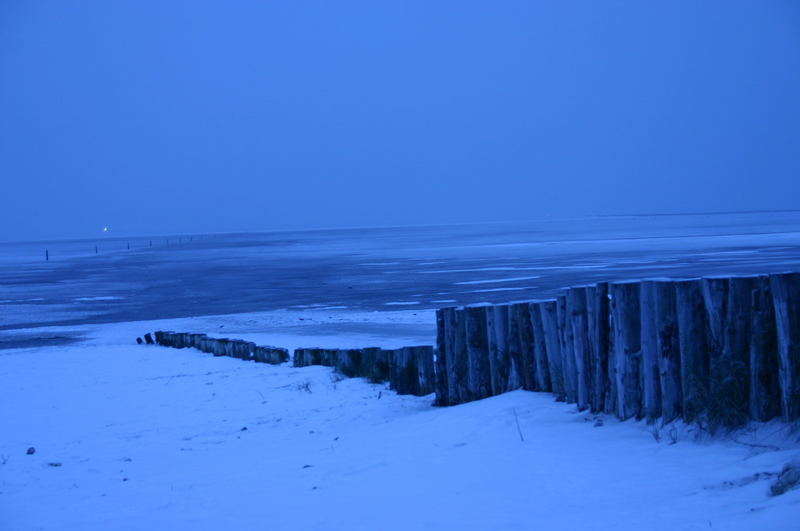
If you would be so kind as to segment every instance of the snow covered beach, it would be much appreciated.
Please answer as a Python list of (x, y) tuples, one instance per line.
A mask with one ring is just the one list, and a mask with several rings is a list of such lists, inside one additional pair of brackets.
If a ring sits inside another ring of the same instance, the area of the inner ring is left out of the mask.
[[(434, 307), (490, 300), (518, 300), (579, 281), (699, 271), (741, 272), (791, 268), (800, 262), (798, 223), (784, 216), (772, 226), (767, 215), (725, 221), (717, 234), (688, 235), (679, 219), (658, 238), (640, 239), (634, 229), (591, 235), (567, 234), (558, 242), (523, 231), (504, 236), (499, 229), (433, 231), (424, 238), (451, 246), (419, 245), (420, 228), (362, 242), (336, 234), (318, 234), (300, 243), (255, 245), (253, 237), (224, 239), (219, 243), (81, 257), (46, 265), (4, 255), (0, 304), (0, 529), (216, 529), (222, 526), (281, 529), (796, 529), (800, 490), (769, 498), (769, 485), (785, 463), (800, 456), (799, 436), (780, 423), (753, 426), (751, 430), (714, 438), (679, 423), (663, 427), (583, 413), (544, 394), (519, 391), (456, 407), (432, 408), (433, 397), (398, 396), (384, 386), (341, 377), (324, 367), (271, 366), (134, 343), (135, 337), (159, 329), (199, 332), (285, 347), (395, 347), (435, 343)], [(165, 319), (141, 321), (146, 311)]]
[[(223, 526), (278, 529), (796, 529), (800, 490), (769, 498), (769, 484), (784, 463), (800, 455), (800, 445), (784, 424), (773, 423), (729, 437), (711, 439), (682, 424), (661, 428), (578, 412), (574, 406), (554, 402), (550, 395), (519, 391), (451, 408), (431, 408), (433, 397), (398, 396), (387, 388), (358, 379), (341, 379), (330, 368), (274, 366), (213, 357), (191, 349), (179, 350), (132, 344), (132, 336), (157, 327), (213, 331), (210, 324), (240, 331), (249, 323), (259, 328), (269, 322), (276, 328), (321, 319), (385, 329), (425, 323), (431, 316), (419, 313), (337, 315), (328, 310), (147, 322), (87, 325), (73, 329), (84, 338), (74, 345), (0, 351), (0, 422), (4, 427), (0, 445), (0, 529), (217, 529)], [(289, 346), (332, 343), (334, 337), (254, 333), (249, 337), (265, 344), (282, 340)], [(375, 334), (340, 336), (340, 344), (369, 342), (390, 348), (398, 338), (389, 333), (383, 340)]]

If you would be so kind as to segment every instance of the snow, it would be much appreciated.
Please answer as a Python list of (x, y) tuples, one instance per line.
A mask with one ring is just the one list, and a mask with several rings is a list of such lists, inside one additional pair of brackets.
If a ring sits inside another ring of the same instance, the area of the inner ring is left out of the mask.
[(551, 395), (519, 391), (455, 407), (433, 408), (433, 397), (398, 396), (384, 386), (357, 379), (341, 379), (330, 368), (274, 366), (213, 357), (193, 350), (134, 345), (133, 337), (157, 329), (190, 330), (255, 340), (260, 344), (342, 346), (371, 340), (377, 346), (431, 342), (430, 311), (361, 312), (304, 310), (40, 329), (39, 333), (69, 333), (83, 337), (81, 344), (0, 351), (0, 529), (27, 530), (255, 529), (298, 530), (521, 529), (796, 530), (800, 506), (800, 489), (770, 499), (767, 494), (771, 477), (753, 474), (778, 472), (787, 461), (800, 457), (797, 435), (777, 422), (735, 435), (710, 438), (680, 424), (660, 428), (577, 412), (574, 406), (554, 402)]

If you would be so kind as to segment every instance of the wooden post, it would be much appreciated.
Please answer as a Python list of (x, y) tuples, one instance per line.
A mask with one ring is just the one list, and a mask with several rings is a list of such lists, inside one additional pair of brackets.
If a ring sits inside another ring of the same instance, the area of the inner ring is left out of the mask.
[(523, 390), (524, 389), (533, 391), (537, 390), (535, 350), (534, 339), (530, 313), (530, 303), (519, 303), (515, 305), (515, 314), (518, 321), (518, 325), (520, 352), (520, 377)]
[(413, 348), (415, 358), (418, 371), (418, 396), (426, 396), (434, 391), (434, 382), (435, 378), (434, 371), (434, 350), (432, 346), (418, 346)]
[(572, 329), (568, 315), (569, 313), (566, 296), (561, 295), (556, 298), (557, 322), (562, 353), (564, 381), (566, 394), (566, 401), (569, 403), (577, 403), (578, 398), (577, 391), (577, 370), (574, 351), (574, 339)]
[(227, 347), (230, 340), (224, 338), (216, 339), (213, 354), (216, 358), (217, 357), (227, 356)]
[(45, 254), (46, 258), (46, 261), (49, 261), (49, 252), (46, 248)]
[(395, 369), (392, 378), (392, 384), (399, 394), (410, 394), (420, 396), (427, 393), (421, 393), (420, 380), (420, 374), (418, 356), (418, 347), (404, 347), (394, 351)]
[(146, 344), (154, 344), (154, 341), (150, 333), (146, 333), (144, 336), (144, 341), (145, 339)]
[(681, 383), (683, 399), (682, 409), (685, 422), (695, 421), (705, 412), (709, 394), (709, 376), (710, 372), (708, 346), (708, 330), (707, 313), (704, 305), (702, 284), (700, 280), (676, 281), (676, 307), (678, 327), (681, 374)]
[(711, 371), (709, 417), (712, 427), (721, 426), (731, 429), (746, 424), (749, 419), (750, 393), (750, 380), (749, 353), (751, 330), (752, 295), (755, 280), (751, 277), (733, 277), (725, 280), (727, 294), (722, 332), (722, 350), (716, 360), (712, 360), (710, 367)]
[[(597, 285), (587, 288), (587, 315), (589, 339), (590, 343), (589, 347), (592, 367), (591, 376), (591, 390), (590, 395), (592, 412), (607, 411), (607, 404), (614, 404), (609, 394), (610, 387), (609, 368), (609, 352), (610, 344), (608, 283), (598, 283)], [(613, 411), (613, 405), (609, 408)]]
[(641, 354), (642, 414), (650, 422), (662, 415), (662, 403), (658, 343), (658, 330), (656, 306), (656, 290), (654, 281), (646, 281), (641, 283), (640, 290)]
[(546, 348), (547, 358), (552, 390), (557, 400), (562, 401), (566, 400), (566, 387), (564, 382), (563, 365), (563, 359), (561, 349), (560, 333), (558, 328), (557, 311), (557, 305), (556, 301), (546, 301), (541, 304), (541, 312)]
[(791, 422), (800, 418), (800, 273), (770, 274), (770, 281), (772, 292), (775, 314), (778, 350), (779, 380), (781, 395), (781, 414), (784, 421)]
[(455, 322), (455, 337), (453, 357), (452, 375), (456, 389), (456, 393), (459, 398), (459, 403), (467, 402), (475, 399), (468, 388), (468, 359), (465, 312), (462, 308), (461, 310), (452, 311)]
[(472, 399), (481, 399), (492, 395), (492, 390), (489, 357), (486, 314), (484, 307), (466, 307), (464, 311), (468, 363), (467, 380), (469, 393)]
[(534, 361), (536, 368), (535, 372), (536, 378), (536, 390), (546, 392), (552, 392), (547, 355), (546, 343), (542, 319), (542, 312), (540, 303), (530, 303), (529, 310), (534, 350)]
[(752, 298), (750, 356), (750, 384), (751, 390), (750, 415), (753, 420), (765, 422), (781, 414), (781, 394), (779, 380), (777, 329), (772, 293), (768, 276), (760, 276), (754, 282)]
[(614, 283), (609, 285), (609, 292), (611, 296), (610, 309), (612, 316), (614, 339), (614, 352), (615, 382), (617, 398), (617, 406), (616, 415), (622, 420), (634, 417), (641, 418), (642, 394), (640, 377), (641, 353), (640, 284), (636, 283)]
[(486, 306), (486, 313), (488, 336), (489, 360), (492, 395), (504, 393), (508, 387), (510, 363), (507, 346), (508, 324), (508, 307), (503, 305)]
[(517, 305), (512, 304), (505, 306), (507, 317), (508, 326), (506, 340), (509, 364), (509, 373), (507, 385), (504, 391), (510, 391), (521, 388), (523, 383), (522, 366), (522, 347), (520, 343), (520, 318), (517, 311)]
[(676, 303), (676, 290), (674, 282), (655, 281), (650, 284), (652, 292), (654, 319), (653, 325), (656, 341), (656, 354), (659, 373), (659, 379), (662, 422), (667, 423), (679, 417), (682, 413), (681, 358)]
[(272, 364), (281, 364), (289, 361), (290, 356), (288, 350), (284, 348), (268, 347), (267, 349), (269, 353), (268, 358), (266, 362)]
[(336, 370), (345, 376), (350, 377), (356, 377), (361, 371), (361, 367), (362, 351), (359, 349), (343, 349), (338, 351), (337, 356), (337, 362), (335, 366)]
[(446, 348), (445, 353), (447, 382), (448, 390), (447, 394), (449, 403), (448, 405), (454, 405), (462, 403), (464, 401), (461, 395), (461, 389), (459, 385), (459, 376), (457, 370), (457, 355), (459, 331), (456, 316), (457, 311), (456, 308), (444, 308), (446, 338), (445, 339)]
[(390, 360), (391, 352), (380, 348), (371, 347), (363, 349), (362, 366), (365, 370), (364, 377), (368, 378), (373, 383), (387, 382), (390, 377)]
[(437, 340), (434, 369), (435, 369), (435, 388), (436, 396), (435, 405), (440, 406), (445, 406), (450, 405), (450, 401), (448, 393), (447, 364), (446, 358), (447, 354), (446, 338), (447, 332), (445, 325), (445, 309), (440, 309), (436, 311), (437, 332)]
[(587, 313), (587, 289), (579, 286), (568, 290), (566, 296), (566, 301), (568, 325), (571, 329), (573, 339), (572, 343), (576, 370), (577, 405), (579, 410), (584, 410), (591, 406), (592, 363), (590, 349), (590, 343)]

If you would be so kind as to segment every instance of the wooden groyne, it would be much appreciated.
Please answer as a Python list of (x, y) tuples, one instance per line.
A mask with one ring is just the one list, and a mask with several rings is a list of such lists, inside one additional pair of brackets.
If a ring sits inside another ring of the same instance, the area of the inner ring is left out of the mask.
[[(424, 396), (435, 391), (437, 406), (455, 405), (519, 389), (553, 393), (558, 400), (576, 404), (579, 410), (610, 413), (623, 420), (631, 418), (669, 422), (678, 418), (715, 427), (737, 427), (751, 420), (767, 421), (777, 417), (789, 423), (800, 420), (800, 272), (747, 277), (600, 283), (595, 285), (570, 288), (554, 300), (459, 308), (444, 308), (437, 311), (437, 347), (335, 349), (303, 348), (294, 350), (293, 366), (323, 365), (335, 368), (341, 375), (388, 383), (397, 393)], [(290, 360), (287, 349), (259, 346), (247, 341), (211, 338), (203, 334), (155, 332), (155, 340), (147, 334), (144, 342), (179, 348), (193, 347), (215, 355), (278, 364)]]
[[(434, 392), (434, 346), (413, 346), (394, 349), (368, 348), (346, 349), (301, 348), (294, 351), (293, 366), (298, 367), (318, 365), (333, 367), (345, 377), (362, 377), (374, 382), (388, 382), (391, 388), (399, 394), (408, 394), (423, 396)], [(281, 364), (290, 360), (288, 349), (268, 346), (259, 346), (252, 342), (222, 338), (213, 338), (201, 333), (179, 333), (168, 331), (158, 331), (153, 334), (155, 339), (146, 333), (143, 340), (137, 337), (137, 342), (176, 348), (193, 348), (215, 355), (272, 364)]]
[(241, 340), (209, 337), (205, 334), (191, 333), (179, 333), (168, 331), (159, 331), (154, 334), (156, 344), (175, 348), (195, 348), (203, 352), (209, 353), (215, 356), (224, 356), (263, 363), (276, 364), (284, 363), (289, 360), (289, 354), (287, 349), (268, 346), (259, 346), (254, 343)]
[(437, 405), (454, 405), (517, 389), (548, 392), (582, 410), (612, 413), (622, 420), (630, 418), (671, 421), (677, 418), (719, 426), (736, 427), (750, 420), (765, 421), (778, 417), (787, 422), (800, 420), (800, 272), (764, 276), (607, 283), (568, 289), (555, 300), (438, 310), (435, 385)]
[(414, 346), (395, 349), (370, 348), (348, 349), (299, 348), (294, 351), (293, 363), (295, 367), (318, 365), (333, 367), (344, 376), (366, 378), (373, 382), (388, 382), (391, 388), (399, 394), (407, 394), (423, 396), (434, 392), (434, 359), (432, 346)]

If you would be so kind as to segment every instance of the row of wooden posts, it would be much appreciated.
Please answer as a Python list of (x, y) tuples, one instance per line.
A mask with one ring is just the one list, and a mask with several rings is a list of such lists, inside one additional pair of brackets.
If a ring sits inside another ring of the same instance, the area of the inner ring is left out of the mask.
[(320, 365), (333, 367), (340, 373), (348, 377), (362, 377), (374, 382), (389, 382), (391, 388), (399, 394), (408, 394), (423, 396), (434, 392), (434, 348), (430, 346), (415, 346), (395, 349), (368, 348), (354, 349), (330, 349), (308, 348), (296, 349), (294, 353), (294, 367), (302, 367), (312, 365)]
[(636, 418), (706, 422), (711, 426), (740, 426), (749, 420), (766, 421), (779, 416), (786, 422), (800, 419), (800, 272), (764, 276), (599, 284), (570, 288), (554, 300), (515, 304), (439, 309), (437, 315), (436, 404), (453, 405), (518, 389), (549, 392), (583, 410), (612, 413), (621, 419)]
[[(225, 356), (240, 359), (272, 364), (280, 364), (289, 360), (289, 354), (287, 349), (267, 346), (259, 346), (254, 343), (241, 340), (209, 337), (205, 334), (191, 333), (179, 333), (167, 331), (158, 331), (154, 333), (156, 343), (163, 346), (178, 348), (195, 348), (203, 352), (210, 353), (216, 356)], [(145, 334), (146, 343), (152, 342), (148, 339), (149, 334)]]
[[(434, 359), (432, 346), (416, 346), (394, 349), (369, 348), (353, 349), (336, 349), (302, 348), (294, 350), (293, 365), (299, 367), (318, 365), (333, 367), (345, 377), (363, 377), (375, 382), (389, 382), (391, 387), (399, 394), (427, 395), (434, 391)], [(273, 364), (280, 364), (289, 361), (288, 349), (259, 346), (254, 343), (240, 340), (222, 339), (214, 338), (198, 333), (179, 333), (167, 331), (154, 332), (155, 339), (149, 334), (145, 334), (144, 339), (137, 338), (138, 343), (156, 344), (177, 348), (193, 348), (218, 356), (226, 356), (240, 359)]]
[[(293, 366), (323, 365), (333, 367), (346, 377), (364, 377), (376, 382), (388, 382), (398, 393), (423, 396), (435, 391), (437, 406), (454, 405), (519, 389), (554, 393), (557, 399), (576, 404), (580, 410), (611, 413), (621, 419), (636, 418), (706, 422), (711, 426), (740, 426), (749, 420), (764, 421), (779, 417), (788, 422), (800, 419), (800, 272), (759, 276), (610, 283), (568, 289), (554, 300), (499, 305), (441, 309), (437, 311), (437, 348), (427, 347), (340, 349), (301, 348), (294, 351)], [(247, 341), (210, 338), (204, 334), (155, 332), (155, 343), (176, 348), (192, 347), (217, 355), (277, 364), (289, 361), (287, 349), (259, 346)]]

